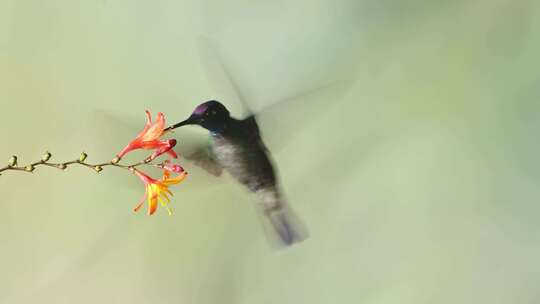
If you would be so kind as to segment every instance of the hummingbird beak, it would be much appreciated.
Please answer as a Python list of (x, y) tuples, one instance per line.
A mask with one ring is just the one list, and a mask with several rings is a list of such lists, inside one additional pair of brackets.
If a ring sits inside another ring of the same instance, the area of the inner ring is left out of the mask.
[(182, 126), (189, 125), (197, 124), (196, 119), (192, 116), (189, 117), (189, 118), (183, 121), (168, 127), (165, 130), (164, 128), (164, 132), (166, 132), (177, 128)]

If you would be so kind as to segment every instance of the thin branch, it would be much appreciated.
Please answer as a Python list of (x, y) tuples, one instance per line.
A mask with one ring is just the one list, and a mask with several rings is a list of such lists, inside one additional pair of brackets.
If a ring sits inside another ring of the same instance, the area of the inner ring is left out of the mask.
[(79, 165), (84, 166), (93, 170), (98, 173), (102, 171), (104, 167), (110, 166), (119, 168), (131, 171), (137, 167), (145, 165), (150, 166), (158, 167), (164, 164), (154, 164), (150, 163), (151, 159), (148, 158), (140, 162), (129, 165), (125, 165), (119, 164), (120, 159), (116, 158), (109, 162), (103, 163), (93, 164), (85, 162), (86, 157), (85, 153), (81, 154), (80, 158), (76, 160), (61, 163), (57, 163), (47, 162), (50, 158), (50, 154), (48, 153), (44, 155), (42, 160), (35, 162), (29, 164), (25, 166), (18, 166), (16, 157), (12, 157), (10, 164), (4, 167), (0, 168), (0, 172), (12, 170), (13, 171), (21, 171), (31, 173), (39, 166), (46, 166), (56, 168), (61, 170), (65, 170), (69, 167), (73, 165)]

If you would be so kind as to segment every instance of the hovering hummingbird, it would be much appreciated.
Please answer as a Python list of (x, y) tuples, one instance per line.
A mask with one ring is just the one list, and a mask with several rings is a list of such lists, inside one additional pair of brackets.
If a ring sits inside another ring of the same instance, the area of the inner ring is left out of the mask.
[(165, 131), (188, 125), (197, 125), (206, 129), (210, 132), (210, 145), (198, 149), (192, 154), (185, 157), (212, 174), (218, 176), (225, 170), (234, 178), (251, 192), (256, 194), (258, 198), (258, 203), (264, 219), (268, 221), (281, 242), (288, 246), (303, 240), (307, 237), (296, 216), (288, 205), (280, 188), (275, 169), (270, 157), (269, 152), (262, 140), (257, 122), (253, 114), (244, 119), (234, 119), (223, 104), (212, 99), (197, 106), (189, 118), (169, 127)]
[[(220, 54), (218, 45), (203, 38), (199, 54), (209, 80), (227, 100), (236, 101), (244, 111), (243, 119), (232, 118), (229, 111), (221, 102), (212, 100), (197, 106), (189, 118), (165, 129), (169, 130), (188, 125), (198, 125), (210, 131), (210, 142), (204, 145), (194, 138), (181, 145), (186, 148), (181, 155), (212, 175), (219, 176), (226, 171), (258, 197), (257, 210), (262, 216), (265, 229), (274, 238), (287, 246), (304, 240), (307, 236), (307, 231), (286, 202), (270, 153), (263, 142), (258, 123), (274, 123), (279, 116), (279, 125), (263, 133), (265, 140), (276, 151), (298, 134), (298, 129), (305, 127), (305, 121), (297, 117), (318, 117), (329, 108), (328, 100), (337, 101), (353, 82), (355, 78), (346, 76), (325, 83), (294, 90), (294, 94), (290, 94), (272, 102), (267, 102), (255, 112), (251, 110), (251, 104), (247, 100), (261, 100), (255, 96), (245, 97), (245, 82), (241, 87)], [(125, 126), (127, 119), (111, 117), (111, 113), (100, 113), (100, 119), (112, 119), (116, 128), (121, 120)], [(136, 126), (129, 126), (127, 133), (132, 133)]]

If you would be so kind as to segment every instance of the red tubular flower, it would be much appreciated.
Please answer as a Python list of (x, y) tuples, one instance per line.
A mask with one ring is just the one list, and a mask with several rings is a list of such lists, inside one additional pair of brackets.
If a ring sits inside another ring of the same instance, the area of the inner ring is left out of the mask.
[(152, 160), (165, 153), (169, 154), (171, 157), (176, 158), (179, 156), (171, 149), (176, 145), (176, 139), (162, 140), (158, 139), (164, 134), (165, 120), (163, 113), (158, 113), (155, 121), (153, 124), (150, 112), (146, 109), (147, 122), (143, 130), (138, 134), (136, 138), (131, 141), (123, 150), (116, 155), (121, 158), (126, 154), (134, 150), (138, 149), (155, 150), (153, 154), (151, 155), (149, 160)]
[(150, 160), (152, 160), (165, 153), (166, 153), (173, 157), (174, 158), (178, 158), (178, 156), (172, 148), (176, 145), (177, 141), (174, 139), (168, 139), (170, 140), (161, 141), (156, 148), (156, 149), (152, 155), (150, 156)]

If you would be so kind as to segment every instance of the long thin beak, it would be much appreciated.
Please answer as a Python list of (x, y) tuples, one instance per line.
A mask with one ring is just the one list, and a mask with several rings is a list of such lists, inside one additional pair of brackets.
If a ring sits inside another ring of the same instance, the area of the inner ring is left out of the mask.
[(191, 117), (189, 117), (189, 118), (183, 121), (168, 127), (165, 130), (164, 128), (164, 132), (166, 132), (177, 128), (183, 126), (187, 125), (191, 125), (196, 124), (195, 120)]

